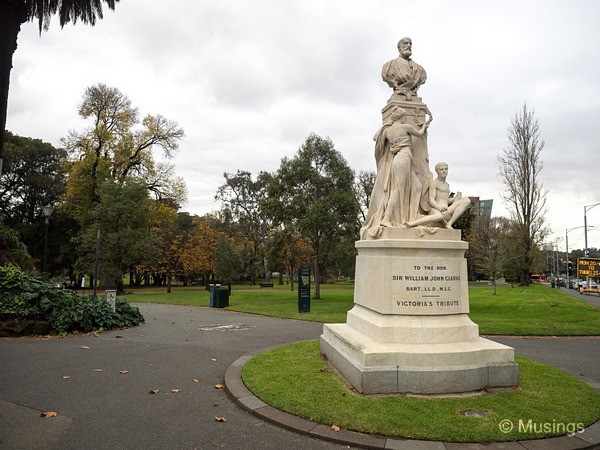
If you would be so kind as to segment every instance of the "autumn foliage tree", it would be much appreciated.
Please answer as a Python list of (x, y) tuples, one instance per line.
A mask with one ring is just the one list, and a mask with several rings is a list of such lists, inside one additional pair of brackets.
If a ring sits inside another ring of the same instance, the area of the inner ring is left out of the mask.
[(309, 243), (291, 230), (278, 230), (273, 232), (269, 241), (269, 257), (274, 265), (275, 263), (284, 270), (287, 274), (290, 281), (290, 290), (294, 290), (295, 275), (300, 267), (311, 267), (313, 258), (313, 248)]
[(178, 124), (159, 115), (146, 115), (141, 121), (138, 109), (133, 107), (129, 98), (117, 89), (101, 84), (88, 87), (78, 108), (79, 116), (92, 122), (88, 128), (80, 131), (71, 131), (62, 141), (70, 156), (69, 178), (67, 184), (67, 202), (74, 216), (84, 224), (99, 196), (98, 189), (105, 180), (112, 180), (120, 184), (133, 179), (145, 184), (148, 191), (163, 201), (169, 201), (177, 207), (186, 199), (185, 185), (182, 180), (174, 176), (173, 167), (164, 163), (156, 163), (153, 153), (154, 148), (160, 148), (167, 159), (173, 156), (184, 133)]
[(198, 224), (191, 232), (181, 252), (180, 258), (184, 272), (189, 276), (197, 277), (201, 278), (203, 283), (207, 283), (213, 276), (215, 271), (215, 250), (218, 241), (222, 233), (217, 231), (205, 224)]

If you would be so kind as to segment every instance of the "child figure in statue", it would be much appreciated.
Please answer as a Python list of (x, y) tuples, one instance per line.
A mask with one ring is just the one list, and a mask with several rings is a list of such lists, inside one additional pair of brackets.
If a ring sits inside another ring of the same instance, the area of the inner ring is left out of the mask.
[(431, 208), (428, 215), (417, 220), (407, 222), (406, 226), (413, 227), (426, 225), (437, 226), (441, 225), (446, 228), (451, 229), (453, 224), (470, 206), (470, 200), (467, 198), (463, 198), (460, 191), (454, 197), (450, 197), (450, 191), (449, 184), (445, 181), (448, 174), (448, 164), (444, 162), (440, 162), (434, 167), (438, 177), (430, 182), (428, 195), (429, 203)]

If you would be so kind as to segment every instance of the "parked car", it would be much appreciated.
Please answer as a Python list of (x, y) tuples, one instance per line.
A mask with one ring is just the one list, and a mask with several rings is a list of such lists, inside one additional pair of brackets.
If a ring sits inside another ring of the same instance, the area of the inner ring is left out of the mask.
[(598, 289), (598, 285), (596, 281), (590, 279), (589, 286), (586, 280), (578, 280), (576, 286), (577, 288), (582, 289), (580, 288), (589, 289), (593, 289), (597, 290)]

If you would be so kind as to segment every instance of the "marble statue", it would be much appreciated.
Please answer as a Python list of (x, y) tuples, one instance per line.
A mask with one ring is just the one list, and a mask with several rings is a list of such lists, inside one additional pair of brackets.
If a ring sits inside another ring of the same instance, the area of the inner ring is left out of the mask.
[(346, 323), (324, 324), (320, 342), (321, 353), (343, 378), (362, 394), (449, 394), (481, 391), (490, 388), (513, 388), (519, 385), (519, 366), (514, 360), (514, 349), (479, 336), (478, 326), (469, 317), (469, 287), (465, 254), (469, 244), (461, 239), (461, 231), (451, 226), (470, 207), (470, 200), (459, 193), (452, 195), (447, 180), (448, 164), (441, 162), (435, 166), (436, 177), (429, 168), (428, 129), (433, 116), (416, 92), (426, 79), (425, 70), (411, 60), (412, 40), (404, 37), (397, 46), (401, 56), (383, 65), (382, 78), (394, 91), (381, 111), (383, 124), (374, 137), (377, 172), (371, 195), (368, 213), (355, 246), (357, 251), (354, 290), (354, 306), (347, 314)]
[(420, 137), (424, 136), (432, 118), (422, 123), (419, 130), (406, 122), (406, 110), (399, 107), (394, 107), (389, 121), (384, 124), (375, 136), (375, 156), (377, 167), (377, 175), (371, 195), (369, 210), (364, 224), (361, 230), (361, 239), (366, 239), (368, 233), (373, 238), (379, 237), (384, 227), (404, 227), (406, 222), (418, 219), (420, 202), (426, 187), (419, 179), (418, 169), (413, 162), (413, 154), (412, 137)]
[(448, 164), (444, 162), (440, 162), (434, 167), (438, 177), (430, 182), (428, 189), (428, 200), (430, 205), (430, 209), (428, 215), (416, 220), (405, 223), (410, 227), (422, 226), (426, 225), (431, 226), (441, 226), (451, 229), (453, 224), (471, 205), (469, 198), (463, 198), (461, 192), (457, 192), (455, 196), (450, 197), (450, 190), (448, 182), (446, 180), (448, 173)]
[(411, 59), (412, 51), (412, 40), (406, 36), (398, 42), (399, 57), (386, 63), (383, 67), (382, 72), (382, 78), (394, 91), (394, 93), (399, 95), (409, 101), (417, 95), (417, 91), (420, 86), (425, 83), (427, 77), (425, 69), (416, 63)]

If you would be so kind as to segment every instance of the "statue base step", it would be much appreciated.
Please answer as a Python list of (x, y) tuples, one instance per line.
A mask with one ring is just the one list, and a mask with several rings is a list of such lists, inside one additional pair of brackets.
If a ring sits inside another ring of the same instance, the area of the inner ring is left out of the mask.
[(417, 344), (383, 343), (377, 342), (346, 324), (326, 324), (321, 339), (321, 352), (347, 381), (361, 394), (391, 394), (402, 393), (425, 394), (445, 394), (471, 392), (490, 387), (506, 387), (517, 386), (519, 382), (519, 367), (514, 361), (514, 349), (479, 337), (470, 341), (432, 344)]

